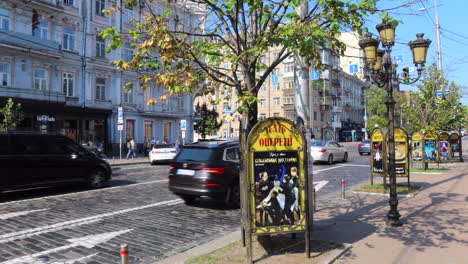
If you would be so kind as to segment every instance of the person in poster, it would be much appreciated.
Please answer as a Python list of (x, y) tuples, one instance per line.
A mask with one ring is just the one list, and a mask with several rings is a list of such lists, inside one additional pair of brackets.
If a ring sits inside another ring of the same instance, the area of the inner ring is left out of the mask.
[(382, 142), (373, 142), (374, 146), (373, 151), (374, 149), (373, 162), (373, 172), (378, 173), (383, 173), (383, 167), (382, 146)]
[(437, 152), (436, 141), (434, 140), (426, 140), (425, 143), (425, 150), (426, 160), (430, 161), (434, 161), (437, 160)]
[(412, 151), (412, 156), (414, 161), (421, 161), (422, 159), (422, 150), (421, 141), (415, 141), (413, 142)]
[(300, 199), (299, 194), (299, 186), (300, 184), (298, 166), (298, 156), (297, 152), (286, 152), (255, 152), (254, 157), (255, 185), (255, 211), (256, 221), (256, 227), (269, 226), (293, 225), (299, 222), (300, 218), (299, 203)]

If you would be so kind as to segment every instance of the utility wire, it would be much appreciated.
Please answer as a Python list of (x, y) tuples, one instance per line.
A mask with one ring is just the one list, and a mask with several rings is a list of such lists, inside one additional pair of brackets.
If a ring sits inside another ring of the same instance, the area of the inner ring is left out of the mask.
[(441, 27), (442, 30), (455, 35), (459, 37), (465, 38), (468, 39), (468, 36), (465, 36), (454, 32), (447, 29)]

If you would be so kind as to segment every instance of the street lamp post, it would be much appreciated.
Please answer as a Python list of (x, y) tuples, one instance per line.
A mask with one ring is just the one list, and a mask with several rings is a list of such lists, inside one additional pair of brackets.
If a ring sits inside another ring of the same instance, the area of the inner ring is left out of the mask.
[(379, 43), (379, 39), (374, 39), (370, 33), (365, 34), (364, 39), (360, 40), (359, 44), (365, 53), (365, 60), (366, 64), (370, 69), (372, 79), (377, 86), (381, 88), (386, 86), (387, 94), (385, 101), (387, 107), (388, 129), (388, 174), (390, 178), (390, 196), (389, 203), (390, 209), (387, 215), (387, 225), (392, 226), (401, 226), (400, 215), (398, 211), (398, 201), (396, 189), (395, 156), (394, 121), (394, 110), (396, 101), (393, 96), (393, 87), (394, 83), (411, 84), (419, 80), (423, 70), (426, 60), (427, 50), (431, 41), (423, 38), (424, 34), (417, 34), (417, 40), (408, 42), (413, 54), (413, 61), (417, 69), (418, 76), (410, 80), (408, 68), (404, 68), (401, 79), (396, 72), (397, 65), (392, 64), (391, 52), (395, 42), (395, 27), (390, 23), (383, 23), (376, 26), (380, 35), (380, 39), (384, 50), (378, 49)]

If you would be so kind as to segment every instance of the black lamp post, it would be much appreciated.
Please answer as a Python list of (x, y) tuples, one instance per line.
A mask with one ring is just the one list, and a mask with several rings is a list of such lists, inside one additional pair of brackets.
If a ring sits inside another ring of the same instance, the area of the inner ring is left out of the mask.
[(395, 27), (390, 23), (384, 23), (376, 26), (379, 32), (383, 50), (378, 49), (379, 39), (373, 39), (370, 33), (365, 34), (364, 39), (360, 40), (359, 44), (365, 53), (365, 60), (367, 65), (370, 69), (372, 79), (377, 86), (382, 88), (386, 85), (387, 95), (385, 102), (387, 106), (388, 130), (389, 139), (388, 148), (388, 174), (390, 178), (390, 197), (389, 201), (390, 209), (387, 215), (387, 225), (394, 226), (401, 226), (400, 215), (397, 208), (398, 202), (396, 187), (395, 158), (394, 121), (394, 113), (395, 101), (393, 97), (393, 83), (411, 84), (416, 82), (421, 76), (426, 60), (427, 51), (431, 41), (427, 39), (423, 39), (424, 34), (418, 33), (416, 41), (409, 41), (409, 45), (412, 51), (414, 64), (417, 69), (418, 77), (410, 79), (408, 68), (404, 68), (400, 78), (396, 71), (397, 66), (392, 63), (391, 53), (395, 38)]

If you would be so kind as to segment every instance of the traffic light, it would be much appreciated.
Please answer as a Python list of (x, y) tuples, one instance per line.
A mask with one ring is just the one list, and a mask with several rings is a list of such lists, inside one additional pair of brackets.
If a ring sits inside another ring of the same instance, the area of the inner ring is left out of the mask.
[(404, 83), (408, 83), (410, 82), (409, 77), (409, 69), (407, 68), (403, 68), (402, 78)]

